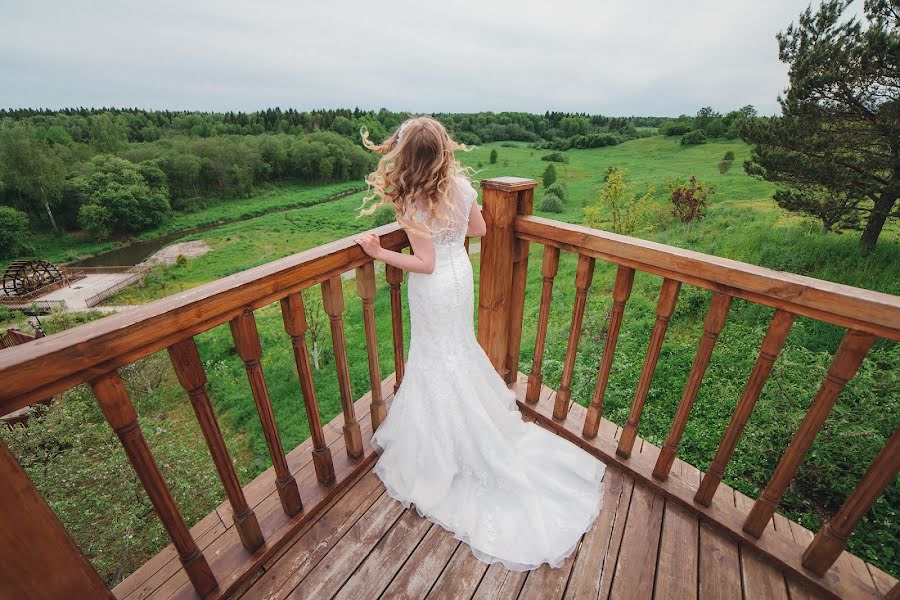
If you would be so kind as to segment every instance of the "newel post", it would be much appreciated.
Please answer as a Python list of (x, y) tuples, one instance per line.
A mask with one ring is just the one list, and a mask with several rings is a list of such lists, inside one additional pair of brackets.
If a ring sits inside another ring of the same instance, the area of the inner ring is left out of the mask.
[(478, 340), (498, 372), (510, 386), (517, 378), (527, 268), (528, 242), (515, 239), (514, 220), (517, 215), (531, 215), (534, 189), (538, 184), (535, 180), (512, 177), (500, 177), (481, 181), (483, 200), (482, 210), (488, 230), (481, 240), (478, 322)]

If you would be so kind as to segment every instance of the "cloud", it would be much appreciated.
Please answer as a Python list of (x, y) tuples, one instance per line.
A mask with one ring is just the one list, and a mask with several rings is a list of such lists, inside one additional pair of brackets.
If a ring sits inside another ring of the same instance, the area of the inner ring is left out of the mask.
[(692, 113), (706, 104), (723, 111), (753, 103), (763, 114), (777, 111), (776, 97), (787, 85), (786, 68), (777, 59), (776, 32), (786, 27), (807, 4), (807, 0), (758, 0), (752, 3), (688, 0), (677, 2), (629, 0), (561, 0), (555, 3), (499, 1), (434, 2), (333, 0), (314, 2), (264, 1), (258, 2), (161, 0), (151, 3), (99, 1), (83, 3), (41, 0), (5, 1), (0, 28), (0, 106), (134, 106), (163, 109), (252, 110), (275, 105), (302, 109), (354, 106), (423, 112), (495, 110), (576, 111), (614, 115)]

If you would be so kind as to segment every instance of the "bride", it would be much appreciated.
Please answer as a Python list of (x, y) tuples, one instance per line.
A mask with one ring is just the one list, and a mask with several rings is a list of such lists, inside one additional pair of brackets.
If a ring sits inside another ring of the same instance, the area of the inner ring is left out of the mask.
[(474, 190), (453, 152), (465, 148), (453, 141), (440, 123), (428, 116), (407, 120), (381, 146), (372, 143), (363, 129), (363, 143), (382, 156), (376, 170), (368, 176), (372, 199), (380, 200), (362, 213), (366, 214), (385, 204), (394, 206), (398, 222), (406, 229), (413, 253), (409, 255), (382, 249), (376, 235), (364, 233), (354, 239), (373, 258), (410, 272), (408, 283), (411, 336), (406, 372), (388, 414), (371, 441), (381, 455), (374, 469), (390, 496), (447, 530), (469, 546), (476, 557), (487, 563), (501, 562), (508, 570), (531, 570), (545, 563), (557, 568), (573, 552), (582, 534), (590, 528), (600, 509), (604, 464), (573, 444), (521, 418), (513, 392), (509, 390), (476, 340), (473, 325), (473, 273), (463, 239), (485, 234), (485, 223)]

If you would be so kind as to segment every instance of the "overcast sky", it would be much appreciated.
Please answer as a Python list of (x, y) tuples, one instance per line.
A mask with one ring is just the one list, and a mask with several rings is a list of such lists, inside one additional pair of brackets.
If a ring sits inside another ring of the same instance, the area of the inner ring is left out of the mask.
[(777, 112), (777, 95), (786, 87), (786, 68), (777, 60), (776, 32), (787, 27), (807, 5), (809, 0), (681, 0), (595, 0), (438, 2), (379, 0), (145, 1), (0, 0), (0, 107), (131, 106), (160, 109), (251, 110), (273, 106), (303, 109), (340, 107), (385, 108), (415, 112), (522, 111), (581, 111), (611, 115), (679, 115), (709, 104), (722, 112), (751, 103), (764, 114)]

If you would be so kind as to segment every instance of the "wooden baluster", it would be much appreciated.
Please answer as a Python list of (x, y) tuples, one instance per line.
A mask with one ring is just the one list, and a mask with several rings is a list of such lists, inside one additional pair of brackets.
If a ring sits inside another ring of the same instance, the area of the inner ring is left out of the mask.
[[(514, 245), (509, 312), (509, 322), (508, 339), (506, 347), (506, 381), (509, 387), (514, 385), (518, 379), (520, 350), (521, 346), (521, 335), (523, 324), (525, 297), (527, 282), (527, 269), (529, 254), (529, 241), (515, 238)], [(518, 192), (516, 214), (523, 215), (531, 215), (533, 205), (533, 189), (526, 189)]]
[(207, 378), (194, 339), (190, 337), (167, 348), (176, 374), (182, 386), (187, 392), (215, 466), (232, 508), (233, 519), (243, 546), (251, 553), (263, 545), (264, 541), (256, 515), (247, 502), (242, 489), (213, 411), (206, 389)]
[(659, 299), (657, 305), (657, 316), (648, 346), (647, 352), (629, 415), (622, 430), (616, 452), (620, 456), (627, 458), (630, 456), (637, 436), (640, 417), (648, 394), (658, 359), (670, 319), (673, 313), (680, 288), (680, 282), (669, 279), (664, 279), (661, 288)]
[(289, 516), (294, 516), (302, 510), (302, 504), (297, 483), (290, 472), (278, 430), (260, 362), (261, 354), (261, 347), (253, 311), (246, 310), (243, 314), (230, 321), (230, 327), (238, 355), (244, 363), (252, 393), (276, 475), (276, 486), (284, 512)]
[(758, 538), (764, 530), (801, 462), (808, 451), (840, 394), (848, 382), (855, 374), (874, 341), (874, 335), (850, 329), (845, 335), (832, 361), (825, 379), (813, 399), (805, 416), (765, 489), (752, 508), (743, 525), (743, 532)]
[(564, 365), (559, 388), (556, 395), (553, 413), (553, 419), (560, 421), (567, 417), (569, 401), (571, 396), (571, 386), (574, 370), (577, 347), (579, 342), (587, 293), (591, 283), (594, 266), (594, 259), (584, 255), (579, 255), (576, 276), (576, 293)]
[(526, 402), (533, 404), (538, 402), (542, 385), (542, 364), (546, 341), (546, 336), (549, 317), (553, 283), (558, 270), (559, 260), (559, 249), (552, 246), (544, 246), (542, 268), (543, 281), (541, 295), (539, 318), (537, 326), (532, 368), (528, 378), (528, 385), (526, 393)]
[(900, 427), (893, 432), (887, 443), (882, 449), (861, 480), (831, 521), (824, 524), (804, 553), (802, 560), (802, 565), (821, 576), (838, 558), (845, 547), (849, 536), (853, 529), (887, 487), (894, 479), (900, 469)]
[(321, 283), (324, 308), (329, 317), (336, 366), (344, 419), (343, 432), (348, 456), (357, 459), (363, 457), (363, 448), (360, 428), (356, 417), (350, 380), (342, 316), (344, 308), (343, 291), (340, 277), (336, 276)]
[(326, 443), (314, 387), (306, 339), (307, 322), (302, 294), (297, 292), (281, 300), (282, 313), (285, 330), (290, 336), (308, 423), (313, 446), (312, 457), (318, 481), (327, 487), (335, 482), (335, 471), (331, 451)]
[(611, 313), (602, 357), (592, 401), (588, 408), (582, 435), (587, 438), (594, 438), (597, 434), (602, 416), (603, 399), (607, 388), (625, 305), (632, 291), (635, 270), (621, 265), (617, 272), (613, 292), (613, 305)]
[(91, 381), (92, 389), (105, 418), (120, 439), (124, 450), (164, 527), (170, 536), (189, 579), (199, 595), (203, 597), (214, 591), (218, 585), (206, 559), (193, 539), (155, 462), (138, 422), (138, 418), (118, 371), (112, 371)]
[(382, 397), (381, 382), (374, 303), (375, 291), (376, 287), (373, 262), (369, 262), (356, 269), (356, 280), (357, 288), (362, 304), (371, 393), (371, 418), (373, 431), (376, 431), (386, 416), (386, 405)]
[(402, 306), (401, 286), (403, 279), (403, 270), (387, 264), (385, 268), (386, 279), (390, 287), (390, 296), (395, 373), (394, 392), (398, 390), (404, 376), (404, 348)]
[(466, 237), (464, 240), (464, 246), (467, 254), (469, 253), (470, 249), (470, 238)]
[(775, 313), (762, 343), (759, 356), (752, 370), (745, 388), (707, 472), (704, 476), (695, 497), (695, 501), (705, 506), (710, 505), (732, 454), (738, 443), (775, 361), (783, 346), (793, 323), (794, 315), (779, 309)]
[(720, 293), (714, 293), (704, 323), (704, 332), (699, 344), (687, 382), (669, 433), (661, 449), (653, 471), (653, 477), (665, 480), (673, 463), (694, 402), (710, 359), (719, 334), (723, 328), (731, 300), (730, 296)]

